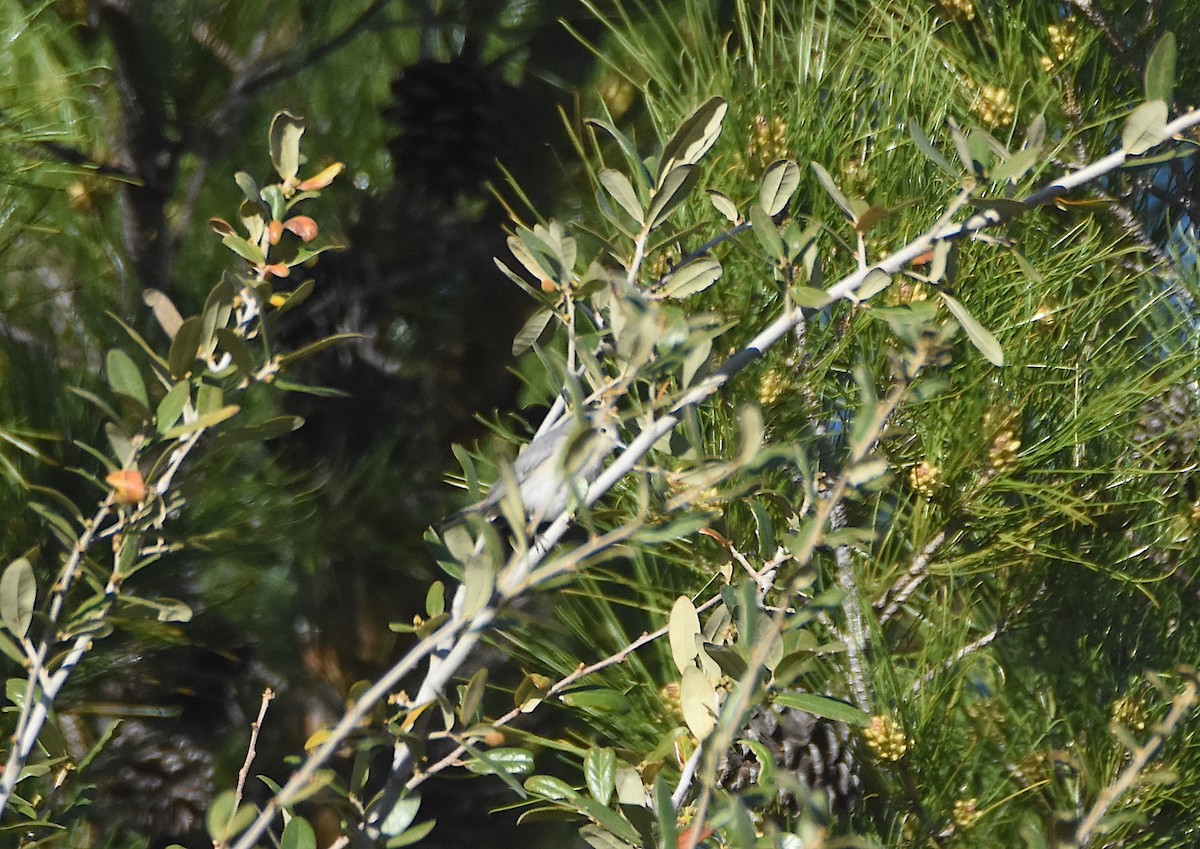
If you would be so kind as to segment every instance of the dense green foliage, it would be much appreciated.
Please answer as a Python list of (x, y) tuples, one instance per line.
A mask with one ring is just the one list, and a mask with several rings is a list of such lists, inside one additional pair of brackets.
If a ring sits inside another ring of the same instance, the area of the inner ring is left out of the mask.
[[(491, 807), (524, 824), (569, 823), (591, 846), (1058, 845), (1173, 846), (1194, 842), (1200, 754), (1187, 728), (1196, 715), (1197, 420), (1200, 415), (1190, 126), (1168, 139), (1163, 124), (1186, 111), (1200, 68), (1185, 7), (1136, 17), (1126, 4), (785, 0), (310, 4), (152, 3), (133, 17), (123, 3), (7, 3), (3, 123), (5, 272), (0, 499), (9, 565), (0, 586), (8, 700), (5, 832), (23, 845), (390, 845), (484, 840), (464, 807)], [(594, 448), (588, 423), (614, 421), (624, 441), (607, 476), (575, 491), (570, 515), (529, 522), (512, 481), (514, 448), (565, 406), (579, 424), (557, 462), (567, 474)], [(445, 524), (444, 470), (456, 460), (472, 497), (494, 480), (503, 520)], [(513, 387), (491, 370), (512, 348), (525, 420), (491, 415)], [(475, 410), (494, 422), (492, 440), (449, 454)], [(336, 158), (348, 171), (316, 201), (295, 194)], [(44, 725), (27, 695), (26, 672), (43, 667)], [(271, 115), (283, 107), (306, 116), (305, 164), (295, 162), (299, 122)], [(185, 330), (163, 315), (167, 297), (198, 319)], [(1077, 186), (1072, 179), (1114, 152), (1121, 160)], [(308, 344), (346, 329), (366, 334), (328, 347)], [(314, 232), (343, 254), (304, 254)], [(578, 92), (561, 125), (550, 104)], [(556, 156), (530, 141), (564, 139)]]

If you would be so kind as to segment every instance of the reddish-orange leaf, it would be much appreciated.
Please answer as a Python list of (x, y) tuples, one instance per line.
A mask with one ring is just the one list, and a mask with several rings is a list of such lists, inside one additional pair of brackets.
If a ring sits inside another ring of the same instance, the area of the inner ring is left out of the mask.
[(313, 241), (318, 235), (318, 225), (311, 217), (299, 215), (291, 218), (282, 224), (283, 228), (293, 233), (307, 243)]
[(283, 222), (276, 220), (271, 220), (268, 226), (268, 238), (271, 245), (277, 245), (281, 239), (284, 226)]
[(290, 269), (286, 264), (280, 263), (266, 265), (264, 270), (267, 277), (273, 276), (282, 278), (286, 278), (290, 276)]

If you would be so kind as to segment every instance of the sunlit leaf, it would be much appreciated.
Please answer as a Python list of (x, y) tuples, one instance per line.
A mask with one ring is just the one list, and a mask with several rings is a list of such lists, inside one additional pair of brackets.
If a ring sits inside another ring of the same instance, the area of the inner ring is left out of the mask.
[(303, 120), (286, 112), (279, 112), (274, 117), (271, 123), (269, 134), (269, 146), (271, 159), (276, 171), (284, 181), (296, 178), (300, 164), (300, 140), (305, 128)]
[(712, 258), (702, 257), (685, 264), (674, 270), (667, 276), (658, 292), (662, 296), (677, 299), (681, 299), (705, 290), (715, 283), (722, 275), (723, 270), (719, 262)]
[(801, 175), (799, 167), (791, 160), (776, 160), (768, 166), (761, 181), (759, 199), (763, 208), (769, 215), (774, 216), (782, 212), (799, 186)]
[(10, 563), (0, 578), (0, 621), (9, 632), (19, 638), (24, 638), (31, 623), (37, 589), (32, 567), (28, 559), (21, 557)]
[(653, 229), (663, 222), (670, 214), (684, 202), (699, 180), (699, 169), (693, 165), (679, 165), (664, 177), (651, 202), (646, 227)]
[(1144, 153), (1165, 140), (1168, 109), (1166, 102), (1159, 100), (1152, 100), (1138, 106), (1128, 117), (1122, 130), (1122, 146), (1126, 153), (1133, 155)]
[(512, 354), (517, 357), (529, 350), (537, 341), (551, 320), (553, 313), (548, 309), (539, 309), (524, 324), (513, 341)]
[(144, 408), (149, 409), (149, 403), (145, 387), (140, 370), (129, 355), (119, 349), (109, 350), (106, 360), (106, 371), (109, 383), (113, 390), (135, 400)]
[(632, 185), (624, 174), (611, 169), (602, 169), (598, 176), (601, 184), (609, 194), (629, 215), (639, 226), (644, 225), (645, 221), (645, 213)]
[(978, 323), (958, 300), (943, 291), (938, 291), (951, 312), (966, 332), (971, 341), (985, 357), (994, 365), (998, 367), (1003, 366), (1004, 362), (1003, 351), (993, 334)]
[(727, 101), (720, 97), (713, 97), (702, 104), (687, 117), (664, 146), (656, 181), (657, 186), (662, 187), (668, 175), (680, 165), (695, 165), (714, 144), (720, 133), (722, 120), (728, 109)]

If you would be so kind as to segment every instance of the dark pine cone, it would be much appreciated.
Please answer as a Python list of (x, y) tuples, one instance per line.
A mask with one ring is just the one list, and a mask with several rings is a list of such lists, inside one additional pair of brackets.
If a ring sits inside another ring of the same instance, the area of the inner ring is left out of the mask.
[[(767, 707), (756, 710), (749, 721), (742, 737), (760, 743), (772, 753), (777, 771), (788, 771), (802, 785), (814, 791), (825, 791), (832, 814), (844, 816), (853, 811), (862, 795), (859, 765), (850, 746), (850, 731), (847, 725), (792, 708)], [(762, 768), (753, 750), (743, 742), (737, 742), (728, 752), (717, 776), (718, 783), (730, 792), (738, 792), (757, 783)], [(779, 807), (795, 811), (798, 807), (792, 794), (785, 789), (779, 791)]]
[(507, 85), (491, 70), (462, 56), (447, 62), (423, 60), (405, 69), (391, 85), (395, 103), (384, 111), (385, 116), (399, 124), (402, 132), (389, 142), (396, 173), (409, 187), (446, 201), (453, 201), (457, 195), (474, 193), (493, 172), (495, 159), (501, 154), (508, 138)]
[(159, 729), (150, 723), (138, 720), (126, 720), (118, 733), (93, 764), (90, 771), (97, 786), (96, 799), (91, 808), (90, 817), (111, 831), (129, 831), (159, 839), (182, 836), (201, 824), (212, 799), (214, 770), (211, 756), (188, 736)]

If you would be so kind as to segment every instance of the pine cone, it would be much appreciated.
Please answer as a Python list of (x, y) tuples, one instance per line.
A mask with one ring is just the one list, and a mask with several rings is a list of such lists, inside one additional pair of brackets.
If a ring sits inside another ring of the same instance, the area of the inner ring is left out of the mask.
[(447, 62), (424, 60), (408, 67), (391, 85), (395, 104), (384, 111), (385, 116), (401, 125), (401, 132), (389, 142), (397, 176), (402, 177), (409, 187), (450, 202), (458, 195), (475, 192), (492, 173), (494, 160), (501, 154), (507, 137), (505, 101), (506, 85), (490, 70), (462, 57)]
[(161, 839), (181, 836), (200, 825), (212, 799), (214, 770), (211, 755), (186, 735), (169, 733), (143, 721), (127, 719), (89, 770), (97, 784), (96, 799), (88, 813), (91, 819), (114, 831), (132, 831), (140, 835)]
[[(862, 795), (859, 765), (850, 746), (850, 731), (847, 725), (795, 709), (770, 707), (757, 709), (747, 724), (743, 737), (764, 745), (772, 753), (777, 770), (790, 772), (800, 784), (812, 790), (825, 792), (832, 813), (841, 816), (851, 814)], [(753, 750), (740, 741), (731, 748), (718, 772), (718, 783), (731, 792), (737, 792), (758, 782), (761, 766)], [(798, 804), (790, 792), (781, 789), (778, 801), (781, 809), (798, 810)]]

